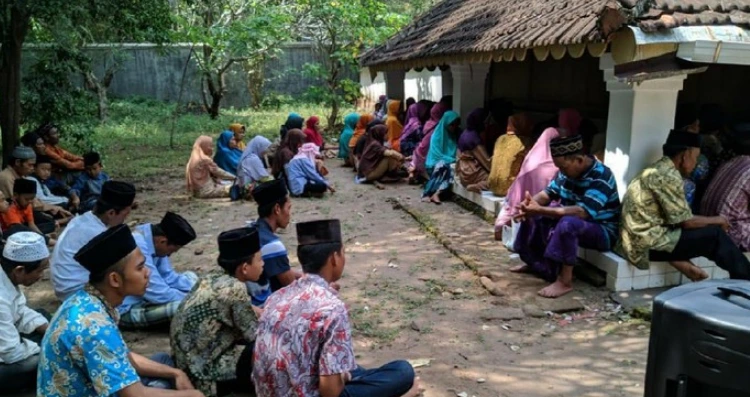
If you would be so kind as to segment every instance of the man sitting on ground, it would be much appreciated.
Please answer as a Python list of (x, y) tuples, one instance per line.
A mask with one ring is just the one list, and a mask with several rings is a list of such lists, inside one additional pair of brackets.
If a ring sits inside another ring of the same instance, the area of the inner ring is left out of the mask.
[(286, 186), (283, 180), (274, 180), (256, 186), (251, 193), (258, 206), (258, 212), (259, 218), (256, 223), (259, 231), (263, 264), (263, 273), (257, 282), (248, 283), (248, 290), (255, 306), (262, 307), (270, 294), (290, 284), (301, 275), (297, 272), (291, 269), (287, 251), (283, 243), (275, 233), (280, 228), (285, 228), (289, 225), (291, 217), (291, 203)]
[(146, 258), (146, 264), (150, 271), (149, 283), (145, 295), (141, 297), (128, 296), (118, 310), (121, 316), (120, 326), (129, 329), (141, 328), (146, 329), (170, 323), (180, 304), (193, 287), (198, 278), (194, 272), (177, 273), (171, 265), (170, 256), (195, 239), (196, 235), (191, 225), (183, 217), (171, 212), (167, 212), (159, 224), (145, 224), (137, 226), (133, 234), (137, 245)]
[[(162, 353), (150, 359), (130, 351), (117, 327), (119, 316), (116, 309), (127, 295), (143, 296), (148, 282), (149, 271), (145, 264), (145, 258), (137, 247), (130, 231), (124, 224), (109, 229), (95, 237), (79, 250), (74, 259), (90, 273), (90, 283), (66, 299), (52, 320), (42, 342), (37, 387), (37, 396), (113, 396), (130, 397), (134, 396), (195, 397), (204, 395), (195, 389), (184, 372), (171, 366), (171, 357)], [(177, 391), (163, 389), (176, 387)]]
[(298, 256), (305, 274), (289, 286), (276, 292), (268, 299), (259, 323), (255, 349), (253, 376), (257, 394), (264, 397), (285, 397), (289, 395), (335, 397), (379, 396), (384, 397), (416, 396), (421, 393), (418, 379), (411, 365), (405, 361), (395, 361), (377, 369), (366, 370), (356, 365), (347, 310), (337, 293), (330, 285), (341, 278), (345, 264), (344, 248), (338, 220), (326, 220), (297, 224)]
[(0, 273), (0, 395), (12, 394), (25, 390), (33, 390), (36, 384), (37, 367), (39, 362), (40, 343), (48, 326), (47, 314), (38, 312), (28, 307), (20, 286), (29, 287), (40, 279), (49, 262), (49, 253), (43, 237), (34, 232), (18, 232), (9, 237), (4, 247), (0, 262), (4, 271)]
[[(553, 283), (538, 292), (543, 297), (556, 298), (572, 291), (573, 268), (577, 261), (579, 247), (604, 251), (610, 250), (616, 241), (620, 209), (620, 203), (616, 183), (610, 169), (594, 158), (584, 154), (582, 136), (554, 138), (550, 143), (551, 154), (559, 172), (545, 190), (532, 197), (530, 192), (526, 192), (526, 198), (518, 207), (519, 218), (524, 221), (519, 230), (514, 248), (525, 264), (510, 270), (517, 272), (533, 272)], [(559, 200), (559, 206), (550, 204)]]
[(691, 174), (696, 165), (701, 145), (701, 136), (684, 131), (672, 130), (663, 148), (664, 157), (645, 169), (631, 181), (623, 200), (620, 240), (615, 250), (637, 268), (644, 270), (649, 268), (650, 261), (667, 262), (693, 281), (707, 279), (709, 275), (690, 261), (697, 257), (706, 257), (728, 272), (733, 279), (750, 279), (750, 263), (726, 233), (730, 226), (726, 218), (719, 216), (706, 217), (693, 215), (684, 194), (683, 177)]
[(254, 390), (251, 380), (253, 361), (253, 349), (258, 319), (246, 292), (245, 282), (258, 280), (263, 270), (258, 229), (255, 225), (221, 233), (218, 238), (219, 251), (218, 264), (225, 272), (201, 279), (182, 304), (172, 322), (170, 336), (172, 349), (177, 366), (185, 370), (196, 387), (209, 397), (222, 396), (232, 392), (247, 393)]
[(91, 152), (84, 155), (84, 160), (85, 168), (83, 173), (80, 173), (71, 187), (71, 192), (76, 194), (81, 200), (79, 211), (84, 212), (91, 210), (101, 194), (103, 184), (111, 179), (106, 172), (102, 171), (102, 167), (100, 155), (95, 152)]
[(133, 185), (125, 182), (115, 181), (110, 181), (105, 183), (102, 189), (102, 193), (93, 210), (78, 216), (71, 221), (60, 236), (53, 252), (50, 264), (51, 277), (56, 296), (62, 300), (84, 287), (89, 278), (89, 272), (74, 259), (76, 252), (93, 238), (110, 227), (124, 223), (133, 206), (136, 192)]

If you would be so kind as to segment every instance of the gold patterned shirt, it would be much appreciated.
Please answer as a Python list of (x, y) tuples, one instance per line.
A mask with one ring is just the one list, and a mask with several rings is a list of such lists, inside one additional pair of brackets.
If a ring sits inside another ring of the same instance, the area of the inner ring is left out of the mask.
[(65, 301), (52, 319), (42, 342), (37, 380), (37, 396), (71, 397), (76, 396), (106, 396), (115, 395), (122, 390), (140, 380), (129, 358), (129, 351), (117, 326), (118, 316), (116, 311), (97, 290), (88, 285), (83, 289), (73, 294)]
[(208, 397), (216, 395), (216, 382), (227, 381), (236, 379), (236, 367), (246, 343), (252, 343), (255, 339), (257, 320), (245, 284), (235, 278), (225, 274), (215, 274), (200, 280), (183, 301), (172, 321), (170, 335), (172, 350), (177, 367), (187, 373), (195, 387)]
[(649, 269), (649, 250), (672, 252), (681, 236), (680, 224), (692, 218), (693, 214), (685, 197), (682, 177), (670, 158), (664, 157), (645, 169), (631, 181), (622, 202), (622, 211), (620, 229), (620, 238), (614, 251), (624, 257), (632, 264), (641, 269)]

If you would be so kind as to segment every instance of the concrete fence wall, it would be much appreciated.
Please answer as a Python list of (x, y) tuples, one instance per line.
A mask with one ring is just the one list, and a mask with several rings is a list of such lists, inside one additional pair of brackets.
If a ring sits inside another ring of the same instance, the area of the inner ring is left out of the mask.
[[(125, 59), (115, 76), (109, 90), (109, 95), (114, 98), (123, 98), (139, 96), (174, 102), (178, 99), (183, 71), (191, 50), (190, 44), (180, 44), (163, 47), (147, 44), (129, 44), (124, 46)], [(281, 94), (297, 97), (304, 93), (309, 86), (319, 84), (316, 80), (303, 76), (302, 71), (305, 64), (318, 62), (320, 58), (315, 52), (311, 43), (288, 43), (282, 47), (281, 55), (266, 64), (266, 77), (270, 79), (264, 90), (266, 94), (271, 93)], [(251, 97), (247, 87), (246, 75), (240, 64), (234, 64), (226, 74), (226, 80), (228, 92), (222, 101), (222, 107), (248, 107), (251, 103)], [(182, 103), (190, 101), (201, 104), (201, 76), (194, 57), (201, 49), (197, 45), (187, 70)], [(98, 75), (101, 76), (104, 65), (103, 57), (110, 52), (100, 46), (93, 46), (87, 50), (91, 52), (93, 59), (98, 60)], [(357, 71), (353, 71), (346, 77), (355, 81), (359, 79)], [(34, 55), (25, 58), (25, 66), (30, 66)], [(28, 48), (28, 52), (40, 51), (42, 49)]]

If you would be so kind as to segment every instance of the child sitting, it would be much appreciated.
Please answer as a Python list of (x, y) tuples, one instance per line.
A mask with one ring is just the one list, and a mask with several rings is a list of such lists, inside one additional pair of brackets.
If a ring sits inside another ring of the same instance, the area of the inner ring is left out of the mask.
[(80, 204), (78, 210), (79, 213), (84, 213), (93, 209), (94, 205), (101, 194), (102, 187), (105, 182), (111, 179), (102, 169), (101, 159), (99, 153), (94, 152), (90, 152), (84, 155), (84, 172), (80, 174), (71, 188), (71, 193), (80, 198)]
[[(0, 226), (4, 232), (9, 230), (14, 225), (22, 225), (26, 226), (32, 231), (42, 235), (54, 233), (57, 231), (57, 223), (53, 221), (38, 225), (35, 222), (32, 204), (36, 196), (36, 183), (27, 179), (20, 178), (15, 180), (13, 189), (14, 195), (13, 199), (7, 211), (0, 215)], [(55, 240), (49, 238), (47, 243), (51, 246), (55, 244)]]
[(74, 211), (78, 206), (80, 201), (75, 192), (68, 191), (69, 198), (53, 194), (45, 182), (50, 179), (52, 168), (51, 160), (48, 156), (38, 155), (33, 174), (26, 178), (36, 182), (36, 190), (37, 198), (45, 204), (59, 206), (67, 210)]

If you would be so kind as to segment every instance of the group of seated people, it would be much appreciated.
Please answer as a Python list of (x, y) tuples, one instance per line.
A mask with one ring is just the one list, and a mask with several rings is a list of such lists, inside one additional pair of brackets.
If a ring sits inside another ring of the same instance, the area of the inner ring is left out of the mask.
[[(197, 238), (192, 225), (180, 215), (168, 211), (159, 223), (144, 223), (131, 230), (124, 224), (135, 203), (135, 186), (121, 181), (107, 181), (93, 209), (71, 220), (51, 254), (41, 234), (20, 230), (8, 236), (0, 258), (3, 270), (0, 274), (0, 334), (0, 393), (12, 393), (35, 386), (39, 396), (95, 395), (148, 396), (219, 396), (235, 393), (254, 393), (260, 396), (285, 396), (292, 395), (413, 397), (422, 391), (411, 364), (398, 360), (369, 371), (356, 364), (351, 337), (352, 332), (345, 305), (338, 296), (339, 284), (346, 262), (339, 220), (322, 220), (296, 224), (301, 272), (291, 269), (287, 251), (275, 231), (289, 226), (291, 215), (290, 197), (284, 181), (274, 180), (256, 185), (251, 192), (258, 205), (258, 218), (253, 224), (219, 233), (217, 268), (206, 274), (176, 273), (169, 257)], [(171, 353), (156, 353), (147, 357), (130, 351), (124, 340), (120, 329), (169, 330)], [(49, 267), (55, 293), (63, 302), (54, 315), (28, 307), (20, 286), (32, 286)]]
[(186, 169), (187, 190), (192, 197), (207, 199), (211, 198), (252, 199), (253, 186), (276, 179), (284, 180), (293, 196), (320, 197), (327, 191), (335, 192), (334, 188), (325, 177), (329, 173), (324, 164), (322, 152), (325, 148), (318, 116), (311, 116), (306, 123), (307, 127), (302, 130), (305, 121), (299, 114), (291, 113), (280, 131), (280, 140), (274, 144), (265, 136), (257, 135), (245, 145), (246, 126), (239, 124), (232, 124), (227, 131), (222, 132), (217, 142), (215, 155), (212, 137), (202, 135), (196, 139)]
[(49, 246), (55, 246), (57, 234), (72, 218), (75, 214), (84, 213), (90, 210), (100, 195), (103, 184), (111, 178), (102, 169), (101, 156), (95, 152), (90, 152), (80, 156), (72, 154), (59, 146), (59, 131), (53, 124), (45, 124), (37, 129), (26, 133), (21, 139), (22, 145), (14, 148), (6, 168), (0, 172), (0, 230), (5, 234), (14, 231), (27, 230), (43, 235)]

